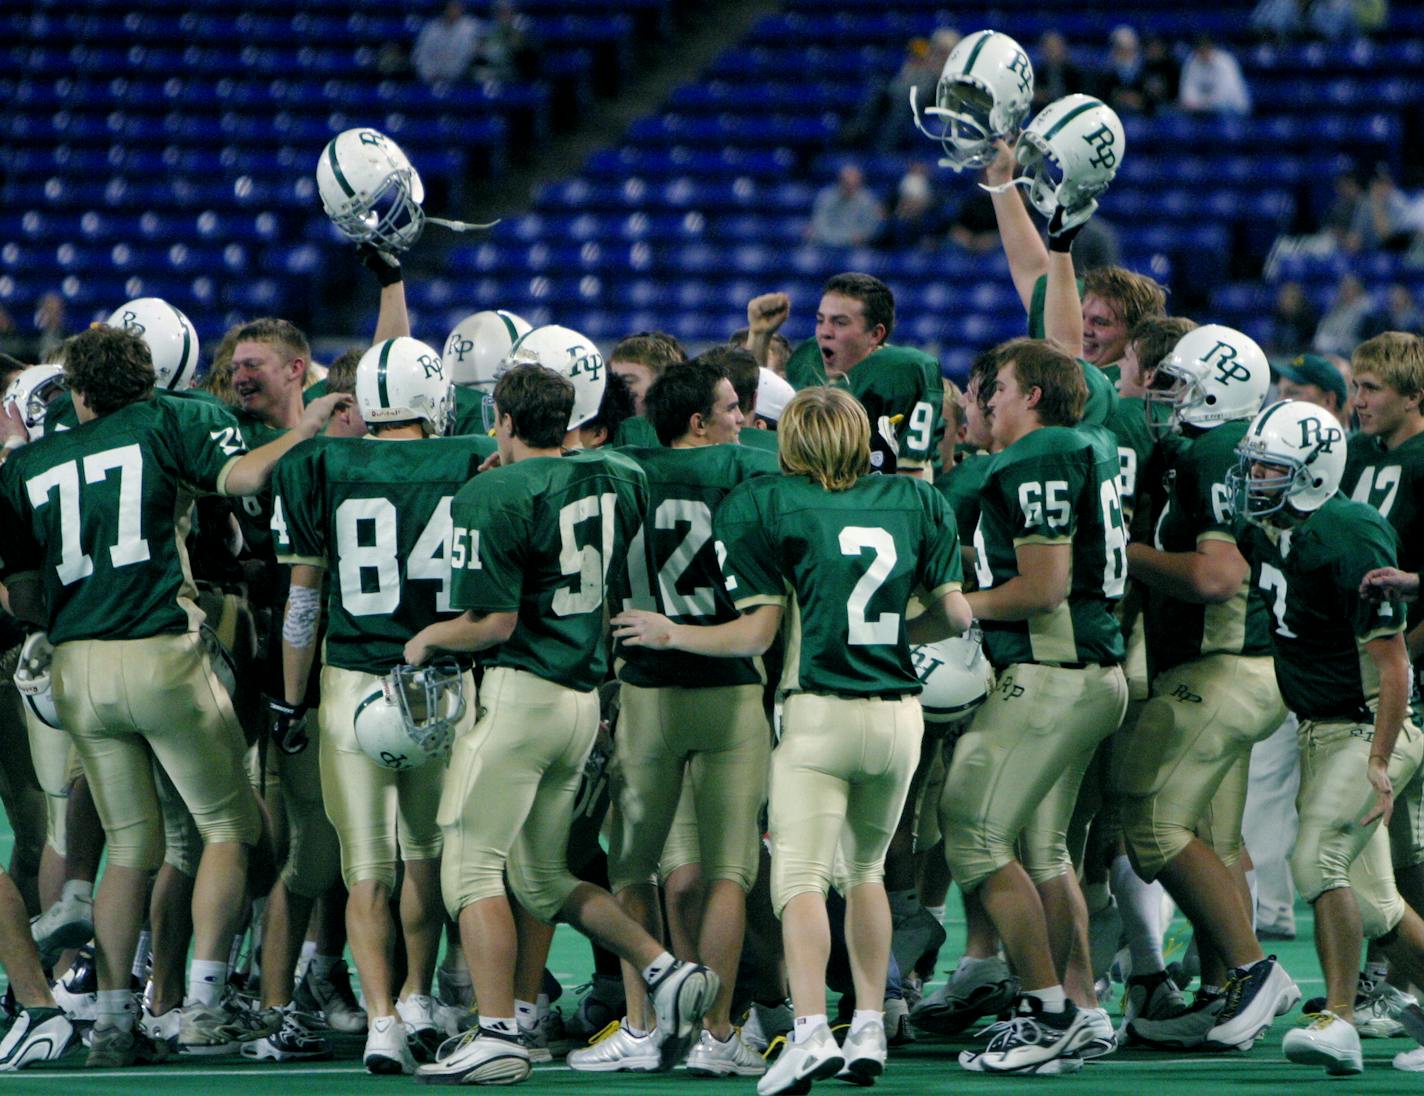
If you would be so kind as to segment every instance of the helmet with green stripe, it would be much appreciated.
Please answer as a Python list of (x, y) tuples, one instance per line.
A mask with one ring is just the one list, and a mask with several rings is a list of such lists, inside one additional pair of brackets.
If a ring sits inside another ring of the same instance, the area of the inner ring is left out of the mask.
[(385, 251), (396, 253), (408, 249), (419, 239), (425, 224), (423, 183), (409, 159), (393, 140), (372, 128), (344, 130), (326, 145), (318, 161), (316, 173), (318, 190), (324, 209), (338, 229), (356, 244), (370, 243)]
[(131, 300), (114, 311), (106, 321), (108, 326), (121, 328), (139, 337), (149, 348), (158, 387), (170, 391), (187, 389), (196, 370), (199, 352), (199, 343), (195, 328), (183, 312), (161, 298), (148, 297)]
[(1094, 97), (1075, 93), (1051, 103), (1026, 127), (1015, 148), (1023, 172), (1015, 182), (1028, 188), (1029, 201), (1048, 219), (1059, 205), (1064, 209), (1063, 227), (1068, 228), (1087, 220), (1097, 208), (1097, 197), (1107, 189), (1121, 165), (1125, 147), (1124, 129), (1115, 111)]
[(447, 760), (457, 727), (467, 710), (464, 678), (456, 661), (446, 658), (421, 667), (398, 665), (358, 703), (353, 717), (355, 739), (362, 750), (379, 766), (398, 771), (419, 767), (434, 759)]
[(379, 342), (365, 352), (357, 366), (355, 381), (355, 397), (364, 421), (372, 427), (421, 421), (430, 435), (444, 436), (450, 423), (453, 404), (453, 389), (440, 357), (430, 346), (405, 336)]
[(1227, 484), (1236, 514), (1257, 525), (1276, 515), (1298, 519), (1318, 509), (1338, 491), (1345, 469), (1347, 454), (1347, 433), (1332, 413), (1307, 401), (1281, 400), (1260, 411), (1236, 446), (1238, 465), (1228, 472)]
[(446, 340), (442, 357), (446, 372), (456, 386), (477, 388), (487, 394), (492, 393), (496, 381), (503, 370), (503, 363), (517, 340), (531, 330), (531, 325), (519, 316), (504, 310), (486, 310), (467, 316), (454, 328)]
[(1022, 124), (1030, 109), (1034, 90), (1033, 68), (1027, 54), (1013, 38), (993, 30), (982, 30), (961, 38), (946, 60), (937, 87), (935, 105), (924, 107), (923, 115), (939, 119), (938, 133), (925, 127), (917, 101), (917, 88), (910, 89), (910, 102), (915, 124), (925, 135), (940, 142), (946, 154), (939, 163), (958, 172), (985, 167), (995, 157), (994, 140), (1010, 137)]

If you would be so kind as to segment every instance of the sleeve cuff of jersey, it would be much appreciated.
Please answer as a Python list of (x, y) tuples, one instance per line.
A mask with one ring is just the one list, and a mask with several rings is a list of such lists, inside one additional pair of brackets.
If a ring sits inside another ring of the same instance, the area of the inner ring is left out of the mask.
[(320, 557), (278, 553), (275, 557), (278, 563), (286, 565), (304, 565), (324, 570), (328, 567), (326, 560)]
[(733, 604), (738, 611), (743, 612), (756, 607), (771, 605), (784, 608), (787, 598), (781, 595), (773, 595), (755, 594), (746, 597), (734, 600)]
[(216, 494), (223, 496), (227, 495), (226, 487), (228, 478), (232, 470), (241, 458), (241, 455), (230, 459), (221, 470), (216, 478), (215, 485), (215, 490)]
[(928, 458), (905, 456), (897, 457), (897, 468), (923, 469), (929, 462)]
[(1224, 542), (1235, 546), (1236, 540), (1229, 531), (1222, 529), (1217, 530), (1207, 530), (1198, 535), (1196, 543), (1199, 545), (1204, 542), (1211, 541)]
[(509, 605), (489, 606), (478, 605), (474, 606), (468, 605), (455, 605), (454, 608), (462, 612), (469, 612), (481, 617), (499, 613), (517, 613), (519, 609), (519, 603)]
[(1377, 628), (1357, 638), (1357, 643), (1363, 646), (1377, 639), (1403, 634), (1406, 630), (1405, 622), (1400, 624)]
[(33, 579), (38, 583), (41, 578), (41, 569), (37, 568), (11, 571), (5, 571), (0, 567), (0, 582), (13, 583), (27, 579)]
[(942, 598), (945, 594), (952, 592), (958, 592), (962, 590), (962, 583), (958, 581), (950, 581), (936, 587), (929, 593), (929, 602), (937, 601)]
[(1072, 536), (1062, 536), (1054, 537), (1043, 535), (1033, 535), (1025, 537), (1018, 537), (1013, 540), (1015, 548), (1026, 545), (1072, 545)]

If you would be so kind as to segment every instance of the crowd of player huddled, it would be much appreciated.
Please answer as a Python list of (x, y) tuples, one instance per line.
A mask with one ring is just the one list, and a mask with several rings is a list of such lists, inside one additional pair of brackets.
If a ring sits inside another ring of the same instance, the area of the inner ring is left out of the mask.
[[(467, 317), (438, 350), (411, 337), (401, 261), (427, 224), (415, 167), (381, 132), (349, 129), (322, 150), (316, 176), (324, 207), (381, 287), (373, 341), (318, 368), (302, 331), (278, 317), (234, 326), (197, 382), (199, 339), (180, 309), (154, 297), (127, 302), (37, 366), (11, 361), (0, 432), (0, 577), (4, 583), (6, 795), (17, 851), (0, 884), (0, 958), (10, 979), (0, 1071), (67, 1056), (104, 1069), (204, 1054), (283, 1062), (358, 1052), (366, 1070), (434, 1083), (515, 1084), (558, 1054), (572, 1070), (754, 1077), (765, 1096), (835, 1077), (871, 1085), (897, 1044), (976, 1031), (950, 1052), (964, 1070), (1068, 1075), (1126, 1045), (1226, 1053), (1250, 1050), (1302, 994), (1255, 934), (1253, 869), (1240, 834), (1253, 748), (1294, 720), (1301, 776), (1292, 875), (1313, 916), (1326, 992), (1282, 1041), (1285, 1057), (1339, 1074), (1361, 1071), (1360, 1035), (1424, 1034), (1410, 987), (1424, 981), (1424, 743), (1415, 714), (1418, 470), (1424, 475), (1424, 349), (1418, 336), (1385, 332), (1354, 350), (1351, 388), (1324, 359), (1299, 360), (1272, 403), (1272, 366), (1242, 331), (1168, 315), (1163, 286), (1118, 266), (1075, 272), (1071, 248), (1127, 153), (1117, 115), (1090, 95), (1070, 94), (1031, 118), (1033, 66), (1011, 37), (982, 30), (959, 41), (915, 123), (989, 194), (1028, 333), (978, 355), (962, 394), (927, 353), (894, 343), (895, 298), (880, 279), (852, 271), (830, 279), (815, 309), (815, 338), (794, 348), (780, 332), (794, 304), (774, 288), (748, 302), (747, 327), (694, 358), (660, 332), (631, 333), (606, 356), (580, 332), (489, 309)], [(557, 923), (587, 936), (595, 973), (576, 1001), (545, 969)], [(1164, 893), (1193, 926), (1191, 960), (1164, 962)], [(968, 936), (961, 956), (940, 956), (949, 884), (961, 893)], [(1111, 968), (1126, 982), (1120, 1016), (1110, 1016)], [(1397, 1068), (1424, 1071), (1423, 1049), (1399, 1053)]]

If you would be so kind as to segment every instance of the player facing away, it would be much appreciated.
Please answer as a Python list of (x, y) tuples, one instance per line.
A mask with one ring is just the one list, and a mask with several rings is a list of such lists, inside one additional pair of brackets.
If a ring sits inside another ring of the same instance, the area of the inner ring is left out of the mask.
[[(678, 624), (659, 614), (630, 609), (615, 618), (615, 636), (631, 646), (746, 658), (763, 653), (787, 619), (788, 647), (781, 690), (786, 696), (781, 740), (773, 754), (770, 787), (773, 905), (780, 917), (796, 1021), (791, 1043), (757, 1084), (762, 1096), (795, 1091), (838, 1072), (864, 1085), (883, 1072), (886, 1052), (883, 1001), (891, 938), (890, 908), (883, 881), (885, 855), (901, 815), (919, 755), (923, 721), (909, 645), (963, 632), (969, 625), (956, 527), (939, 493), (914, 477), (870, 475), (870, 422), (863, 407), (849, 392), (817, 386), (801, 392), (786, 406), (777, 432), (783, 476), (752, 478), (731, 492), (714, 517), (714, 530), (725, 551), (726, 589), (742, 616), (716, 625)], [(833, 880), (844, 893), (856, 1008), (844, 1046), (837, 1044), (827, 1023), (825, 978), (831, 940), (824, 896)], [(919, 590), (929, 610), (908, 624), (906, 607)]]
[[(1049, 343), (1019, 338), (1001, 346), (996, 376), (980, 381), (994, 439), (1002, 448), (987, 472), (975, 536), (977, 589), (967, 598), (984, 631), (984, 648), (997, 672), (997, 686), (957, 745), (940, 803), (946, 855), (953, 877), (967, 893), (976, 893), (999, 933), (1024, 990), (1017, 1015), (979, 1052), (964, 1052), (959, 1060), (966, 1069), (1010, 1073), (1064, 1073), (1082, 1068), (1082, 1053), (1105, 1053), (1113, 1048), (1112, 1024), (1098, 1007), (1078, 1008), (1062, 988), (1068, 957), (1075, 948), (1086, 954), (1085, 909), (1065, 840), (1080, 783), (1099, 743), (1116, 731), (1127, 705), (1122, 636), (1111, 609), (1126, 581), (1125, 537), (1117, 485), (1118, 459), (1110, 434), (1099, 428), (1077, 428), (1089, 390), (1078, 362)], [(1052, 900), (1056, 916), (1044, 913)]]
[(597, 688), (608, 671), (603, 619), (606, 590), (625, 564), (629, 543), (642, 525), (647, 497), (646, 478), (634, 463), (609, 451), (564, 451), (574, 427), (575, 386), (566, 378), (539, 365), (519, 365), (502, 375), (493, 394), (501, 467), (476, 476), (452, 502), (452, 606), (463, 615), (425, 627), (406, 644), (406, 661), (417, 666), (439, 653), (485, 652), (479, 721), (455, 743), (438, 816), (444, 836), (442, 890), (447, 909), (458, 921), (480, 1011), (480, 1022), (446, 1058), (417, 1068), (416, 1079), (428, 1083), (515, 1083), (530, 1075), (530, 1059), (516, 1021), (515, 988), (538, 980), (541, 972), (518, 969), (519, 922), (566, 920), (638, 968), (649, 986), (663, 1039), (665, 1069), (684, 1051), (719, 988), (717, 976), (701, 965), (679, 962), (623, 911), (609, 892), (576, 879), (568, 872), (566, 847), (579, 781), (600, 723)]

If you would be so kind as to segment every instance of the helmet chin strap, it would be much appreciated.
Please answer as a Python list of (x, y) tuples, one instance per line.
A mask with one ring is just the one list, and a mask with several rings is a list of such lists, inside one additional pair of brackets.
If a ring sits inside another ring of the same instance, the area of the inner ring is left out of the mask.
[(442, 218), (426, 215), (427, 222), (461, 233), (472, 231), (489, 229), (500, 223), (501, 219), (486, 223), (474, 223)]

